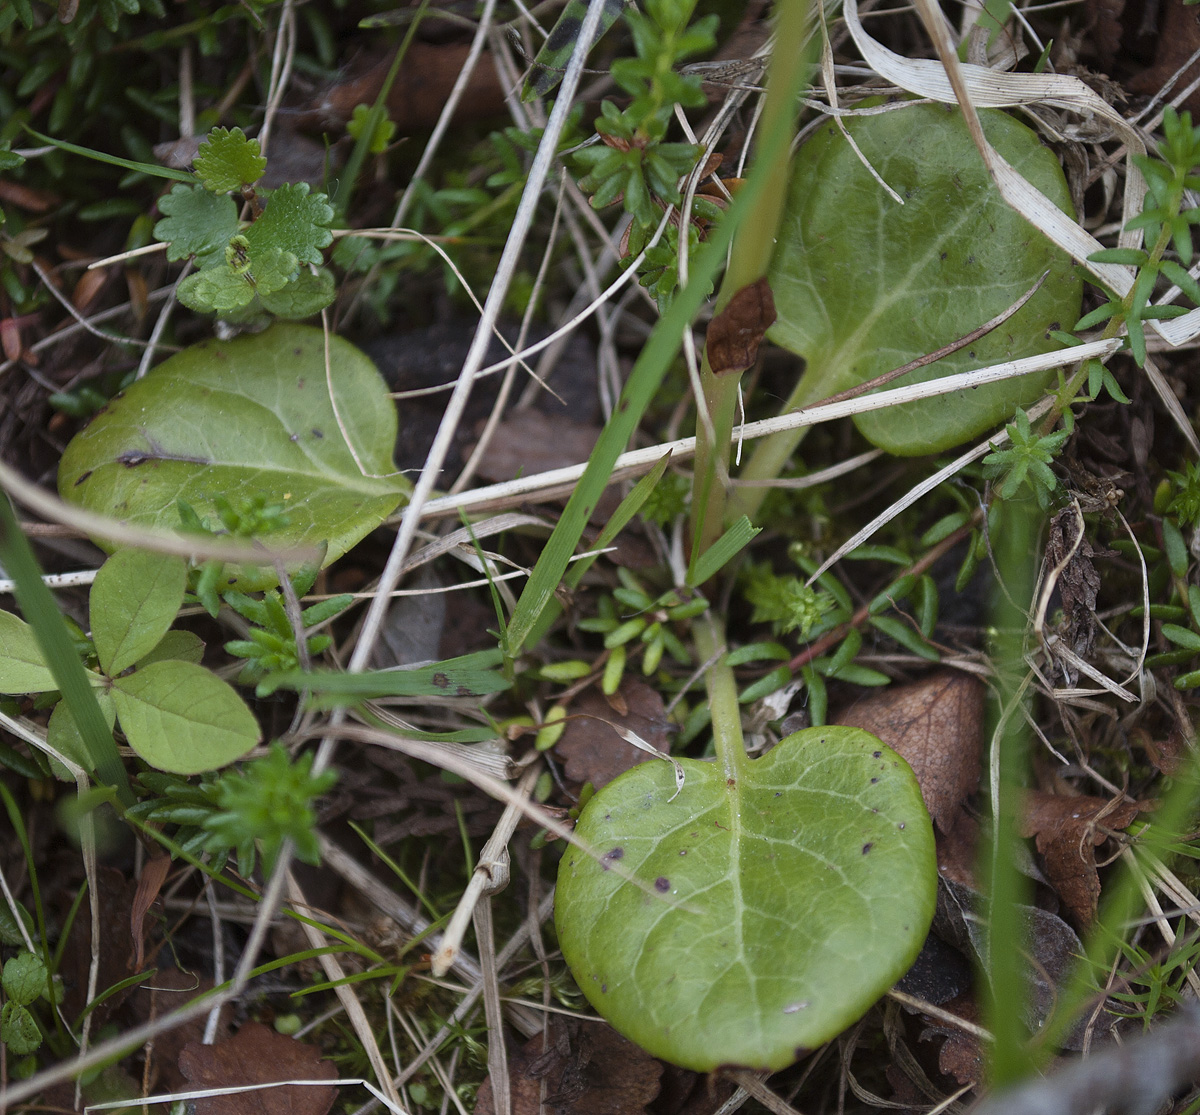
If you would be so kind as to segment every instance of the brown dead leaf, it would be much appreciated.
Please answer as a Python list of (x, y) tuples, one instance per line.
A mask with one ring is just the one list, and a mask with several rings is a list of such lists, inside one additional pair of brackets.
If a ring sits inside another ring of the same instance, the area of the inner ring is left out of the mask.
[[(129, 1012), (135, 1025), (173, 1013), (199, 996), (211, 991), (214, 985), (211, 978), (173, 968), (162, 968), (154, 976), (134, 989), (129, 1001)], [(145, 1070), (148, 1087), (153, 1091), (176, 1091), (185, 1089), (186, 1079), (179, 1070), (179, 1054), (187, 1044), (202, 1041), (207, 1022), (207, 1015), (201, 1015), (179, 1025), (159, 1032), (145, 1052), (149, 1063)], [(228, 1003), (222, 1008), (215, 1037), (217, 1041), (227, 1040), (231, 1033), (230, 1021), (234, 1012), (234, 1003)]]
[(532, 408), (513, 411), (500, 423), (491, 439), (478, 468), (479, 475), (488, 480), (499, 481), (581, 463), (588, 459), (600, 433), (599, 427), (578, 423), (562, 417), (553, 417)]
[[(963, 1029), (936, 1019), (927, 1019), (929, 1024), (921, 1035), (922, 1040), (942, 1034), (945, 1039), (938, 1053), (938, 1067), (940, 1072), (955, 1079), (959, 1085), (977, 1084), (982, 1081), (985, 1067), (984, 1055), (979, 1038)], [(971, 1023), (979, 1023), (979, 1009), (974, 999), (966, 994), (944, 1005), (944, 1010)]]
[[(1047, 542), (1045, 562), (1048, 569), (1059, 569), (1057, 585), (1061, 597), (1064, 619), (1061, 637), (1067, 647), (1085, 661), (1091, 652), (1095, 636), (1095, 611), (1101, 579), (1094, 566), (1094, 558), (1108, 556), (1111, 551), (1096, 551), (1086, 537), (1078, 538), (1081, 521), (1073, 508), (1065, 508), (1053, 517)], [(1079, 669), (1061, 660), (1057, 663), (1067, 685), (1076, 685)]]
[[(663, 1065), (607, 1025), (599, 1022), (565, 1022), (555, 1019), (546, 1045), (538, 1034), (510, 1057), (509, 1067), (513, 1115), (541, 1115), (542, 1110), (558, 1115), (644, 1115), (646, 1106), (658, 1096)], [(479, 1089), (474, 1115), (494, 1115), (495, 1107), (490, 1075)], [(545, 1085), (545, 1108), (540, 1107), (543, 1081)]]
[[(232, 1039), (212, 1045), (189, 1043), (179, 1054), (179, 1069), (195, 1089), (231, 1087), (294, 1079), (333, 1080), (337, 1075), (334, 1063), (322, 1059), (320, 1049), (279, 1034), (258, 1022), (246, 1022)], [(194, 1101), (194, 1115), (326, 1115), (338, 1095), (338, 1089), (331, 1086), (288, 1086), (198, 1099)]]
[[(615, 696), (619, 701), (608, 699), (597, 689), (589, 689), (580, 694), (567, 709), (568, 714), (578, 718), (569, 720), (561, 738), (555, 747), (555, 753), (564, 762), (567, 780), (581, 784), (590, 781), (597, 790), (628, 769), (653, 757), (624, 741), (609, 725), (614, 724), (633, 732), (660, 751), (669, 751), (667, 725), (662, 698), (655, 689), (635, 677), (625, 676)], [(625, 704), (626, 712), (620, 713), (612, 704)]]
[[(434, 127), (471, 48), (467, 43), (434, 44), (415, 41), (410, 43), (387, 100), (389, 115), (401, 135), (416, 130)], [(327, 90), (312, 107), (317, 124), (324, 127), (348, 120), (357, 105), (375, 103), (393, 60), (390, 54), (367, 68), (351, 74)], [(504, 112), (504, 94), (490, 54), (485, 51), (472, 73), (454, 116), (459, 123)]]
[(902, 686), (890, 686), (844, 710), (835, 720), (839, 724), (858, 727), (875, 734), (909, 763), (917, 778), (927, 807), (942, 833), (952, 832), (964, 800), (978, 787), (980, 773), (982, 718), (984, 687), (976, 678), (958, 671), (942, 670), (921, 681)]
[(171, 864), (170, 855), (163, 854), (153, 857), (144, 865), (131, 907), (130, 922), (130, 930), (135, 946), (134, 970), (142, 970), (144, 959), (145, 935), (143, 928), (144, 919), (156, 899), (169, 872)]
[(1030, 790), (1025, 796), (1021, 832), (1024, 837), (1032, 836), (1045, 861), (1047, 876), (1076, 923), (1085, 928), (1090, 925), (1096, 914), (1100, 890), (1094, 849), (1104, 843), (1110, 832), (1127, 828), (1141, 811), (1141, 804), (1083, 796), (1067, 796)]
[[(134, 974), (132, 942), (129, 937), (130, 914), (137, 884), (115, 868), (101, 867), (97, 875), (99, 908), (99, 989), (108, 988)], [(91, 959), (91, 920), (86, 904), (73, 921), (60, 968), (64, 981), (64, 1008), (69, 1017), (77, 1017), (85, 1007)], [(93, 1012), (94, 1025), (103, 1025), (131, 992), (128, 988), (105, 999)]]
[[(1160, 90), (1200, 47), (1200, 15), (1194, 7), (1185, 4), (1184, 0), (1167, 0), (1158, 11), (1159, 22), (1154, 65), (1125, 81), (1125, 88), (1136, 93), (1157, 94)], [(1200, 74), (1200, 63), (1194, 63), (1179, 78), (1172, 88), (1178, 90), (1185, 88)], [(1180, 107), (1200, 112), (1200, 96), (1194, 90)]]
[(709, 325), (706, 337), (706, 350), (710, 367), (714, 374), (744, 371), (753, 366), (757, 359), (759, 346), (767, 329), (775, 322), (777, 315), (772, 293), (767, 279), (763, 277), (737, 291), (723, 309), (716, 314)]

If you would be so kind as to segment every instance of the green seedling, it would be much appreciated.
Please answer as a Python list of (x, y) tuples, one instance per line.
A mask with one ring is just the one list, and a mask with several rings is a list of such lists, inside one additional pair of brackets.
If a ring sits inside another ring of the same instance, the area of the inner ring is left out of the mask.
[[(170, 630), (183, 601), (187, 566), (182, 559), (128, 549), (117, 551), (98, 572), (89, 602), (97, 669), (86, 672), (109, 727), (118, 722), (130, 746), (148, 763), (161, 770), (190, 774), (222, 767), (247, 753), (261, 738), (256, 718), (233, 688), (199, 664), (204, 644), (190, 632)], [(0, 691), (14, 693), (46, 693), (58, 688), (31, 628), (10, 612), (0, 612), (4, 651), (0, 653)], [(92, 761), (69, 707), (60, 701), (51, 714), (46, 737), (50, 747), (91, 770)]]
[[(138, 524), (173, 530), (180, 526), (180, 499), (192, 507), (198, 523), (221, 521), (215, 498), (218, 492), (230, 508), (251, 508), (256, 500), (284, 508), (287, 521), (265, 537), (274, 548), (327, 546), (323, 564), (332, 563), (394, 511), (410, 488), (391, 463), (398, 418), (385, 384), (372, 363), (356, 347), (334, 336), (328, 339), (328, 372), (325, 334), (311, 327), (279, 323), (260, 334), (198, 344), (164, 362), (121, 394), (68, 445), (59, 467), (59, 491), (67, 501)], [(220, 582), (246, 592), (267, 589), (278, 582), (272, 567), (227, 566)]]
[(23, 949), (19, 954), (5, 962), (0, 980), (6, 1000), (0, 1011), (0, 1040), (11, 1054), (19, 1058), (35, 1053), (42, 1043), (42, 1034), (37, 1021), (29, 1008), (39, 999), (49, 997), (52, 986), (46, 966), (38, 956)]

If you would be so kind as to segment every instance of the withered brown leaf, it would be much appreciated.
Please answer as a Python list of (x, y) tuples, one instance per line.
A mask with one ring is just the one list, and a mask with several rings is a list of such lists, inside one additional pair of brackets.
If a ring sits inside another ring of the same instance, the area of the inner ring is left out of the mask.
[(723, 309), (713, 317), (707, 332), (706, 348), (710, 369), (716, 375), (743, 371), (753, 366), (757, 359), (759, 346), (766, 331), (776, 321), (776, 310), (772, 293), (767, 279), (763, 277), (737, 291)]
[[(179, 1054), (179, 1069), (194, 1088), (205, 1089), (264, 1083), (293, 1079), (335, 1079), (337, 1074), (333, 1063), (323, 1059), (318, 1048), (282, 1035), (259, 1023), (247, 1021), (232, 1039), (212, 1045), (188, 1043)], [(287, 1086), (198, 1099), (193, 1102), (196, 1115), (326, 1115), (338, 1095), (338, 1089), (331, 1086)]]
[[(613, 724), (633, 732), (660, 751), (669, 751), (668, 724), (662, 699), (656, 690), (637, 678), (625, 676), (612, 702), (596, 689), (585, 690), (568, 707), (568, 714), (576, 718), (570, 720), (555, 748), (556, 755), (564, 761), (567, 780), (581, 784), (590, 781), (597, 790), (625, 771), (652, 757), (623, 740), (609, 725)], [(617, 711), (623, 702), (625, 711)]]
[(984, 687), (975, 677), (958, 671), (943, 670), (912, 684), (888, 687), (842, 711), (835, 723), (858, 727), (874, 734), (906, 760), (916, 775), (927, 807), (941, 832), (948, 833), (953, 829), (963, 800), (978, 787), (980, 773), (982, 718)]
[(1095, 848), (1104, 843), (1110, 832), (1124, 830), (1141, 811), (1141, 804), (1084, 796), (1066, 796), (1031, 790), (1025, 795), (1021, 831), (1022, 837), (1032, 836), (1045, 861), (1047, 876), (1071, 915), (1081, 927), (1087, 928), (1095, 917), (1101, 888), (1095, 858)]

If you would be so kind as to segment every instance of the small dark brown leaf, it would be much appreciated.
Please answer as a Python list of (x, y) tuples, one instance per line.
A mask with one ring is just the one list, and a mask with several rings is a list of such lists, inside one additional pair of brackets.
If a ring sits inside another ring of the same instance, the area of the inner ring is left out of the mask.
[(716, 375), (743, 371), (753, 366), (757, 359), (759, 346), (766, 331), (777, 320), (773, 295), (767, 279), (763, 278), (738, 290), (726, 305), (712, 320), (707, 331), (706, 348), (710, 369)]
[(909, 685), (888, 687), (844, 710), (836, 719), (837, 723), (861, 728), (876, 735), (908, 761), (919, 783), (927, 808), (943, 834), (953, 830), (963, 801), (977, 788), (980, 774), (982, 718), (984, 687), (977, 679), (963, 672), (944, 670)]
[[(195, 1089), (210, 1089), (258, 1084), (294, 1079), (333, 1079), (337, 1076), (334, 1063), (322, 1059), (320, 1049), (279, 1034), (260, 1023), (246, 1022), (231, 1040), (211, 1045), (192, 1043), (184, 1047), (179, 1056), (179, 1069)], [(331, 1086), (288, 1086), (203, 1098), (194, 1101), (195, 1115), (326, 1115), (338, 1095), (338, 1089)]]
[[(662, 698), (653, 688), (636, 678), (626, 676), (613, 699), (606, 699), (597, 689), (589, 689), (578, 696), (567, 709), (571, 717), (554, 751), (564, 763), (567, 780), (581, 784), (590, 781), (597, 790), (628, 769), (653, 757), (624, 741), (609, 724), (635, 733), (643, 740), (661, 751), (669, 751), (667, 725)], [(625, 711), (617, 711), (623, 702)]]
[(1088, 927), (1095, 917), (1100, 893), (1100, 883), (1096, 867), (1095, 848), (1104, 843), (1110, 833), (1127, 828), (1141, 811), (1141, 804), (1083, 796), (1072, 797), (1041, 792), (1029, 792), (1026, 796), (1021, 836), (1033, 836), (1038, 850), (1044, 857), (1048, 878), (1072, 916), (1081, 927)]

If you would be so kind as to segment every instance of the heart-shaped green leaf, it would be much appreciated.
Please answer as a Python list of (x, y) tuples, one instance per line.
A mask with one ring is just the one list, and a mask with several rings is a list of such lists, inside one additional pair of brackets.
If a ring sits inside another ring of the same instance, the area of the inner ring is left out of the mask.
[(859, 728), (831, 727), (797, 732), (728, 782), (721, 765), (683, 759), (687, 783), (676, 798), (673, 771), (667, 763), (643, 762), (595, 794), (580, 818), (577, 834), (601, 855), (599, 863), (574, 846), (565, 851), (557, 879), (556, 924), (564, 956), (589, 1001), (613, 1026), (657, 1057), (703, 1073), (724, 1065), (779, 1070), (855, 1022), (908, 968), (921, 948), (934, 911), (937, 876), (932, 828), (915, 779), (904, 760)]
[[(902, 380), (913, 383), (1058, 348), (1048, 331), (1070, 328), (1079, 315), (1082, 282), (1070, 260), (1005, 203), (987, 173), (957, 108), (921, 103), (882, 114), (845, 119), (845, 126), (868, 162), (902, 199), (903, 205), (888, 196), (832, 122), (821, 127), (799, 151), (770, 280), (778, 316), (769, 338), (808, 361), (800, 402), (815, 400), (857, 385), (960, 338), (1010, 307), (1048, 270), (1046, 281), (1029, 303), (992, 333)], [(986, 386), (862, 415), (855, 421), (868, 440), (894, 454), (925, 454), (946, 449), (1011, 417), (1014, 405), (1036, 399), (1053, 372)], [(1065, 212), (1073, 212), (1067, 185), (1057, 160), (1030, 129), (1000, 111), (979, 112), (989, 141), (1010, 163)]]
[[(335, 560), (387, 517), (411, 487), (395, 473), (392, 455), (398, 419), (385, 384), (368, 357), (337, 336), (329, 339), (330, 378), (326, 376), (325, 339), (321, 329), (280, 323), (260, 334), (200, 343), (166, 361), (117, 397), (68, 445), (59, 469), (59, 490), (65, 499), (137, 524), (177, 529), (182, 525), (177, 501), (182, 499), (220, 530), (212, 498), (221, 495), (234, 507), (251, 505), (258, 496), (286, 507), (289, 524), (261, 538), (274, 547), (328, 545), (325, 563)], [(247, 592), (268, 587), (277, 581), (273, 569), (230, 570), (229, 580)]]
[(112, 696), (121, 727), (131, 747), (144, 759), (159, 770), (188, 775), (213, 770), (233, 762), (255, 746), (261, 736), (255, 717), (233, 688), (205, 668), (182, 660), (159, 660), (113, 682)]
[(133, 549), (122, 549), (113, 554), (98, 571), (90, 596), (89, 607), (92, 635), (101, 669), (112, 677), (121, 673), (155, 648), (173, 623), (181, 606), (186, 585), (187, 568), (184, 559)]

